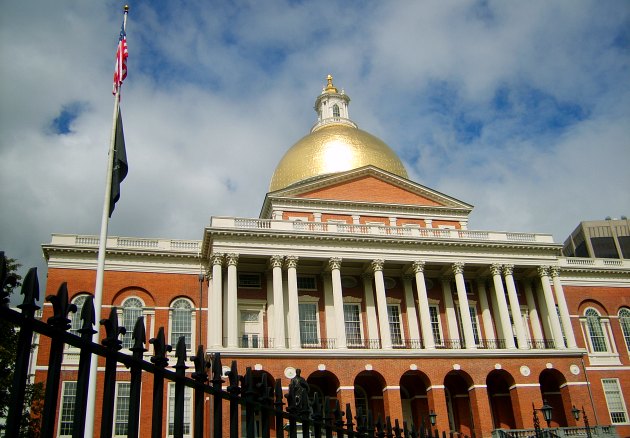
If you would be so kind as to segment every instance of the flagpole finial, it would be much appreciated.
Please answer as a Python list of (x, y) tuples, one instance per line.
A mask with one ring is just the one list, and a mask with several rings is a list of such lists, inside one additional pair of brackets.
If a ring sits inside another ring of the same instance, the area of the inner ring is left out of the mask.
[(125, 5), (124, 8), (124, 12), (127, 13), (128, 13), (129, 9), (129, 5)]

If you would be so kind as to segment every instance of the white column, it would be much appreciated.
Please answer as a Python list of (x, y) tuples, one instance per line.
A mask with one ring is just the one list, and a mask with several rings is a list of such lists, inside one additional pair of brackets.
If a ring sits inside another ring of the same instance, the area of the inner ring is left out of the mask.
[(237, 294), (237, 272), (238, 254), (226, 254), (227, 268), (227, 321), (227, 348), (234, 348), (238, 347), (238, 336), (237, 305), (238, 301)]
[[(541, 341), (544, 339), (544, 336), (540, 322), (540, 318), (534, 297), (531, 282), (528, 278), (528, 280), (524, 281), (524, 290), (529, 314), (529, 318), (532, 330), (534, 340)], [(536, 348), (540, 348), (540, 345), (536, 344)]]
[(336, 337), (336, 329), (334, 301), (332, 287), (332, 278), (326, 271), (321, 275), (324, 291), (325, 322), (326, 331), (326, 335), (328, 346)]
[(288, 280), (288, 296), (289, 318), (288, 333), (289, 331), (289, 348), (293, 349), (297, 349), (301, 348), (299, 320), (299, 304), (298, 297), (297, 274), (296, 268), (297, 268), (298, 256), (287, 256), (286, 261)]
[(559, 275), (559, 269), (556, 267), (550, 267), (550, 273), (552, 277), (556, 300), (559, 308), (562, 326), (563, 326), (568, 348), (577, 348), (576, 342), (571, 322), (570, 315), (563, 290)]
[[(443, 277), (441, 280), (446, 316), (449, 334), (448, 339), (455, 341), (459, 341), (460, 337), (457, 323), (455, 310), (453, 301), (452, 297), (451, 282), (451, 277)], [(447, 347), (449, 347), (447, 342)]]
[(214, 301), (214, 294), (212, 291), (212, 269), (208, 268), (206, 272), (206, 276), (208, 277), (208, 297), (207, 301), (208, 305), (208, 309), (206, 309), (206, 319), (208, 322), (206, 325), (206, 338), (208, 341), (207, 345), (209, 350), (213, 343), (212, 337), (214, 330), (214, 309), (213, 305)]
[(365, 302), (367, 321), (368, 339), (378, 339), (378, 330), (377, 315), (374, 300), (374, 293), (372, 283), (373, 274), (368, 273), (363, 273), (362, 277), (364, 289)]
[(465, 348), (470, 349), (476, 349), (477, 347), (475, 341), (469, 305), (465, 286), (465, 282), (463, 274), (464, 267), (464, 263), (460, 262), (452, 264), (452, 269), (454, 274), (459, 304), (460, 315), (462, 320), (462, 325), (464, 333)]
[(223, 306), (222, 301), (222, 272), (223, 254), (211, 254), (212, 272), (212, 295), (211, 300), (212, 314), (209, 323), (213, 328), (209, 339), (211, 348), (220, 348), (223, 346), (222, 337), (222, 313)]
[(420, 335), (418, 323), (418, 319), (415, 307), (415, 301), (413, 291), (412, 283), (413, 277), (406, 274), (403, 278), (403, 284), (405, 296), (405, 302), (407, 318), (409, 330), (409, 335), (411, 340), (420, 341)]
[(285, 332), (284, 315), (284, 302), (282, 282), (282, 266), (284, 257), (279, 255), (275, 255), (270, 258), (270, 266), (272, 267), (274, 306), (274, 314), (269, 316), (274, 319), (274, 347), (280, 349), (285, 349), (285, 340), (286, 336)]
[(508, 307), (503, 286), (501, 275), (501, 264), (493, 264), (490, 268), (492, 274), (496, 300), (498, 309), (502, 331), (504, 337), (506, 348), (511, 349), (517, 348), (514, 342), (512, 329), (510, 321)]
[(478, 293), (480, 304), (481, 315), (483, 323), (484, 329), (484, 337), (486, 340), (490, 340), (494, 341), (496, 339), (494, 331), (494, 326), (488, 300), (488, 293), (485, 279), (478, 279)]
[(376, 299), (380, 334), (381, 346), (382, 349), (393, 349), (392, 345), (387, 308), (386, 296), (382, 268), (383, 270), (384, 260), (373, 260), (371, 264), (374, 274), (376, 293)]
[(345, 331), (345, 322), (343, 306), (343, 301), (341, 279), (340, 270), (342, 259), (340, 258), (331, 258), (329, 261), (329, 267), (331, 271), (334, 308), (336, 328), (337, 348), (342, 349), (347, 349), (347, 343)]
[(425, 349), (435, 349), (435, 342), (433, 334), (430, 316), (429, 305), (424, 274), (424, 269), (425, 263), (422, 261), (413, 261), (412, 268), (415, 274), (416, 288), (418, 292), (418, 304), (423, 343)]
[[(553, 331), (551, 325), (550, 318), (546, 303), (541, 281), (535, 281), (533, 285), (533, 291), (535, 294), (538, 305), (538, 309), (543, 330), (543, 337), (545, 340), (549, 340), (553, 341)], [(549, 348), (546, 345), (545, 348)]]
[[(275, 339), (275, 322), (273, 317), (274, 313), (273, 278), (268, 271), (265, 277), (266, 277), (267, 303), (267, 337), (272, 340)], [(269, 345), (268, 339), (265, 343), (265, 345)], [(273, 344), (270, 345), (273, 346)]]
[(513, 265), (504, 265), (503, 268), (508, 295), (515, 333), (519, 349), (528, 349), (529, 347), (527, 343), (526, 335), (522, 317), (515, 284), (513, 276)]
[(552, 333), (556, 349), (565, 349), (566, 347), (564, 341), (561, 327), (557, 312), (549, 279), (548, 266), (540, 266), (538, 269), (542, 286), (545, 301), (552, 331)]

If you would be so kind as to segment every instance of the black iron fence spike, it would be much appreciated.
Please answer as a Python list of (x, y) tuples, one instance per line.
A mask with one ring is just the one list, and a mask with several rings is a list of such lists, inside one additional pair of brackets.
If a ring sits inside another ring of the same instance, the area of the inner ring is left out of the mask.
[[(16, 306), (21, 309), (24, 315), (31, 317), (33, 317), (36, 310), (40, 309), (40, 306), (35, 303), (39, 300), (39, 284), (37, 272), (37, 268), (30, 268), (25, 277), (22, 283), (21, 292), (23, 296), (23, 301), (20, 305)], [(4, 285), (3, 290), (4, 292)]]
[(70, 327), (70, 320), (67, 315), (72, 312), (73, 313), (77, 311), (77, 307), (74, 303), (69, 303), (68, 296), (67, 283), (63, 282), (59, 287), (56, 295), (50, 295), (46, 297), (46, 300), (52, 303), (53, 307), (53, 316), (47, 319), (48, 324), (57, 328), (64, 330), (68, 330)]

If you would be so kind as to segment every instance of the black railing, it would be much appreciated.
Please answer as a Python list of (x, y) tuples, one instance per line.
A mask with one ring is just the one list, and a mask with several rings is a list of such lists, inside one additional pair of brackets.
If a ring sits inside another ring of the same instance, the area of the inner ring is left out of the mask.
[(301, 348), (308, 349), (332, 349), (336, 348), (336, 338), (316, 338), (318, 339), (301, 340)]
[(478, 348), (481, 349), (504, 349), (506, 348), (506, 344), (504, 339), (482, 339), (479, 341)]
[(440, 344), (436, 344), (436, 348), (439, 349), (459, 349), (463, 348), (462, 345), (463, 344), (461, 340), (457, 339), (442, 339)]
[[(220, 353), (208, 355), (200, 344), (194, 357), (187, 357), (185, 339), (180, 336), (175, 349), (176, 365), (169, 367), (171, 346), (167, 345), (163, 327), (159, 328), (157, 336), (148, 341), (154, 347), (149, 361), (144, 359), (147, 343), (143, 317), (138, 318), (133, 330), (131, 354), (121, 353), (121, 336), (126, 330), (118, 325), (118, 310), (113, 306), (107, 320), (100, 321), (107, 334), (101, 345), (90, 341), (95, 329), (93, 300), (91, 296), (82, 306), (80, 336), (68, 332), (70, 325), (69, 313), (76, 312), (76, 306), (69, 303), (66, 283), (61, 285), (56, 295), (45, 298), (52, 303), (53, 315), (45, 322), (35, 319), (39, 290), (36, 269), (32, 268), (25, 277), (22, 289), (24, 300), (18, 307), (21, 312), (10, 309), (4, 286), (7, 282), (5, 259), (0, 252), (0, 283), (3, 287), (0, 299), (0, 319), (19, 328), (19, 342), (17, 347), (10, 405), (5, 428), (5, 436), (18, 436), (20, 432), (29, 360), (33, 344), (33, 333), (40, 333), (40, 342), (47, 337), (51, 343), (47, 367), (44, 404), (41, 413), (41, 438), (53, 437), (56, 422), (64, 347), (68, 344), (81, 350), (77, 376), (72, 428), (74, 437), (83, 436), (86, 418), (88, 389), (92, 384), (102, 385), (102, 402), (97, 405), (101, 418), (100, 436), (112, 436), (117, 368), (122, 364), (130, 370), (124, 380), (130, 383), (128, 415), (124, 435), (137, 437), (140, 430), (141, 383), (146, 372), (153, 376), (153, 388), (151, 418), (151, 437), (163, 437), (164, 382), (174, 382), (174, 419), (168, 425), (168, 432), (179, 438), (192, 427), (195, 436), (268, 437), (273, 429), (278, 437), (286, 429), (290, 438), (296, 438), (299, 430), (301, 437), (402, 437), (406, 438), (439, 437), (439, 431), (389, 420), (373, 419), (371, 412), (361, 412), (355, 417), (348, 403), (343, 411), (337, 400), (321, 399), (316, 391), (311, 399), (309, 385), (299, 372), (289, 383), (287, 395), (283, 393), (281, 379), (269, 383), (265, 373), (256, 376), (250, 367), (239, 376), (236, 360), (232, 362), (230, 371), (224, 375)], [(105, 358), (105, 368), (100, 382), (90, 382), (90, 363), (99, 357)], [(193, 389), (193, 406), (191, 418), (187, 422), (184, 413), (186, 387)], [(212, 409), (205, 418), (204, 400), (210, 397)], [(186, 376), (187, 360), (194, 361), (194, 372)], [(245, 431), (239, 431), (239, 411), (243, 414)], [(206, 425), (210, 427), (212, 435), (203, 433)], [(229, 410), (224, 422), (224, 407)], [(227, 378), (228, 387), (222, 387)]]
[(554, 349), (555, 347), (555, 343), (553, 339), (548, 339), (544, 338), (546, 339), (532, 339), (528, 340), (528, 344), (529, 348), (534, 349)]
[(424, 347), (423, 343), (421, 339), (405, 339), (403, 340), (399, 340), (393, 344), (393, 348), (396, 349), (423, 349)]
[(380, 339), (347, 339), (347, 347), (350, 349), (381, 349), (381, 343)]

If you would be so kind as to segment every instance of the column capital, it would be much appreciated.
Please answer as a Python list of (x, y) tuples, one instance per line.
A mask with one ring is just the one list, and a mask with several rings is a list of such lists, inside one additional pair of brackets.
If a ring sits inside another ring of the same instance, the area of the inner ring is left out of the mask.
[(228, 266), (236, 266), (238, 263), (239, 254), (231, 253), (232, 254), (228, 254), (225, 256), (227, 263)]
[(503, 271), (504, 275), (512, 275), (513, 273), (514, 265), (512, 264), (505, 264), (507, 265), (503, 265)]
[(412, 263), (412, 268), (414, 273), (416, 274), (424, 271), (425, 262), (423, 261), (417, 260)]
[(499, 275), (501, 274), (502, 266), (502, 265), (498, 263), (495, 263), (490, 266), (490, 270), (493, 276)]
[(284, 257), (280, 255), (274, 255), (270, 257), (270, 267), (273, 268), (281, 268), (284, 260)]
[(549, 274), (549, 266), (539, 266), (537, 269), (538, 273), (540, 277), (548, 276)]
[(341, 268), (342, 258), (338, 257), (333, 257), (329, 259), (328, 264), (329, 269), (334, 270), (338, 270)]
[(223, 264), (224, 256), (222, 253), (213, 253), (210, 257), (212, 266), (213, 265), (221, 265)]
[(371, 266), (374, 272), (381, 271), (383, 270), (384, 262), (384, 260), (382, 259), (376, 259), (371, 261)]
[(298, 256), (287, 256), (285, 259), (285, 266), (288, 268), (297, 268), (297, 266), (299, 258)]
[(457, 275), (458, 274), (463, 274), (465, 263), (461, 262), (455, 262), (454, 264), (453, 262), (452, 268), (453, 274)]
[(552, 277), (559, 277), (560, 272), (560, 268), (555, 266), (551, 266), (553, 267), (549, 267), (549, 272)]

